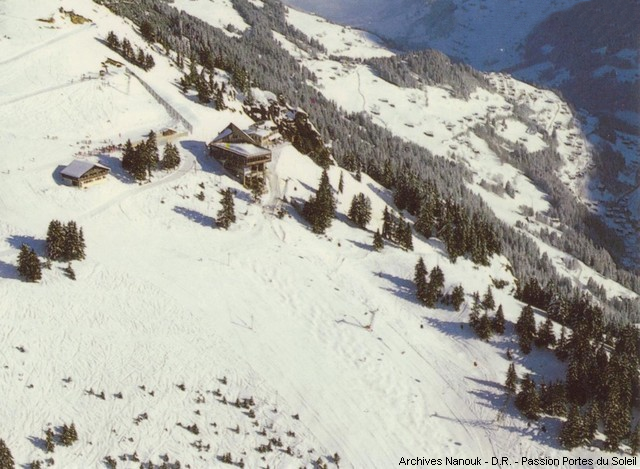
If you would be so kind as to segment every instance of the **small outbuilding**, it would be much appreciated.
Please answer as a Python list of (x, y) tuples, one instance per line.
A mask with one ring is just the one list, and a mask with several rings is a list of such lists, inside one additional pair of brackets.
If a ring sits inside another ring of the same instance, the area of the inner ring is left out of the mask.
[(105, 179), (110, 172), (110, 169), (102, 165), (82, 160), (75, 160), (64, 168), (60, 173), (63, 180), (69, 185), (81, 188), (94, 184)]
[(260, 121), (262, 122), (257, 122), (244, 131), (257, 145), (268, 148), (272, 147), (282, 140), (282, 137), (278, 131), (277, 126), (271, 121)]

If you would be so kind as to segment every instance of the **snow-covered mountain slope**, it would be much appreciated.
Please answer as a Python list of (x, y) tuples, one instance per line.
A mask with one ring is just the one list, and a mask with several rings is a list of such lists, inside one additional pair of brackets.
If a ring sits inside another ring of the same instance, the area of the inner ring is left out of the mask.
[[(402, 138), (416, 143), (439, 155), (464, 164), (474, 173), (474, 182), (468, 186), (481, 195), (498, 217), (512, 225), (518, 224), (521, 230), (534, 236), (542, 229), (557, 231), (553, 221), (546, 217), (533, 217), (532, 213), (544, 214), (549, 208), (548, 197), (517, 169), (499, 158), (493, 143), (495, 136), (504, 141), (503, 146), (521, 145), (530, 152), (548, 149), (551, 144), (562, 160), (558, 176), (580, 200), (588, 201), (594, 213), (605, 209), (590, 203), (594, 185), (591, 181), (592, 159), (592, 146), (585, 137), (568, 105), (551, 91), (538, 89), (504, 74), (488, 74), (489, 89), (478, 88), (468, 99), (456, 97), (450, 88), (434, 86), (407, 88), (382, 80), (370, 66), (355, 61), (331, 59), (321, 55), (313, 57), (289, 44), (287, 50), (318, 77), (317, 89), (348, 112), (368, 114), (374, 121)], [(589, 273), (584, 275), (582, 269), (571, 272), (567, 267), (566, 253), (541, 243), (544, 252), (551, 256), (557, 269), (575, 280), (577, 285), (584, 286), (591, 276), (614, 294), (635, 297), (634, 293), (616, 286), (585, 266)], [(316, 19), (316, 28), (311, 37), (325, 44), (336, 26)], [(316, 18), (290, 9), (287, 19), (301, 31)], [(487, 125), (495, 133), (490, 137), (474, 131), (474, 127)], [(517, 189), (511, 198), (502, 190), (507, 183)], [(632, 238), (635, 227), (626, 226), (623, 233)], [(353, 45), (349, 53), (356, 57), (361, 46)], [(372, 46), (363, 46), (363, 56), (367, 57)]]
[[(226, 467), (220, 459), (227, 452), (247, 467), (313, 467), (319, 456), (333, 467), (338, 453), (341, 467), (397, 467), (401, 457), (508, 458), (514, 464), (524, 457), (559, 457), (562, 467), (577, 467), (562, 458), (595, 458), (597, 450), (562, 451), (553, 441), (561, 421), (547, 417), (532, 425), (521, 419), (501, 386), (509, 363), (503, 354), (513, 348), (513, 323), (523, 306), (510, 295), (514, 285), (506, 259), (497, 256), (487, 268), (462, 259), (451, 265), (439, 240), (416, 239), (414, 253), (387, 245), (380, 254), (370, 248), (371, 238), (392, 195), (365, 175), (360, 182), (344, 171), (345, 189), (338, 202), (338, 217), (325, 237), (317, 237), (281, 199), (304, 201), (314, 192), (321, 169), (286, 143), (275, 149), (268, 193), (259, 204), (206, 155), (205, 144), (231, 121), (242, 127), (252, 123), (236, 101), (225, 112), (201, 105), (183, 95), (175, 84), (181, 74), (157, 48), (145, 45), (128, 22), (87, 0), (65, 0), (62, 6), (91, 19), (89, 25), (76, 25), (58, 11), (59, 2), (24, 2), (13, 0), (0, 3), (0, 18), (7, 24), (19, 23), (0, 44), (0, 55), (14, 58), (1, 64), (0, 144), (4, 150), (0, 175), (0, 348), (0, 434), (20, 466), (35, 460), (55, 459), (55, 467), (73, 468), (101, 467), (104, 456), (112, 456), (120, 467), (140, 467), (134, 457), (160, 466), (162, 457), (190, 468)], [(414, 302), (413, 268), (419, 256), (444, 270), (446, 290), (462, 282), (467, 292), (486, 290), (492, 278), (507, 281), (506, 287), (493, 293), (508, 317), (508, 334), (486, 343), (474, 338), (467, 325), (468, 310), (427, 309)], [(42, 256), (47, 225), (53, 219), (76, 220), (85, 232), (87, 259), (73, 264), (78, 280), (69, 280), (62, 271), (66, 264), (54, 262), (37, 285), (18, 280), (14, 263), (22, 243), (29, 243)], [(121, 152), (111, 146), (141, 138), (150, 129), (187, 126), (193, 131), (179, 142), (182, 164), (175, 172), (157, 172), (148, 184), (137, 185), (121, 169)], [(153, 56), (157, 66), (147, 73), (134, 68), (137, 79), (115, 66), (101, 66), (106, 59), (124, 60), (100, 41), (112, 30)], [(106, 182), (84, 191), (62, 185), (58, 171), (75, 157), (104, 164), (113, 172)], [(513, 350), (518, 371), (553, 377), (564, 371), (547, 350), (521, 356)], [(371, 197), (374, 219), (367, 231), (357, 229), (345, 218), (352, 196), (360, 191)], [(234, 188), (238, 222), (228, 231), (213, 228), (222, 188)], [(45, 453), (44, 430), (74, 422), (80, 440), (68, 448), (57, 444), (54, 453)], [(457, 110), (448, 118), (455, 126), (496, 98), (483, 93), (469, 103), (451, 101)], [(515, 170), (506, 168), (518, 183), (519, 199), (544, 200)], [(272, 438), (284, 445), (264, 454), (256, 450)], [(228, 404), (251, 397), (254, 403), (245, 410)], [(428, 89), (424, 95), (435, 101), (442, 98), (444, 90)], [(342, 170), (332, 166), (329, 176), (335, 188)], [(171, 113), (149, 93), (150, 89), (171, 107)], [(288, 213), (281, 219), (275, 215), (282, 206)], [(509, 205), (504, 218), (517, 216)], [(351, 75), (368, 78), (358, 67)], [(472, 149), (475, 141), (457, 145)]]
[(638, 212), (624, 195), (638, 186), (636, 179), (640, 163), (638, 133), (639, 114), (637, 28), (640, 13), (636, 3), (622, 0), (613, 3), (602, 0), (574, 0), (554, 2), (490, 1), (425, 0), (312, 2), (305, 0), (290, 0), (285, 3), (323, 16), (339, 23), (358, 27), (386, 38), (397, 47), (414, 49), (433, 48), (482, 70), (497, 72), (506, 71), (520, 79), (560, 90), (582, 117), (577, 126), (597, 149), (599, 157), (590, 171), (588, 189), (577, 195), (600, 206), (599, 215), (624, 238), (627, 245), (625, 263), (633, 269), (640, 263), (637, 252)]
[(481, 69), (499, 70), (519, 63), (520, 51), (528, 34), (532, 31), (535, 25), (555, 12), (564, 10), (585, 0), (565, 0), (550, 2), (501, 1), (437, 0), (348, 0), (315, 2), (311, 0), (285, 0), (284, 3), (311, 13), (315, 13), (337, 23), (351, 25), (374, 33), (404, 48), (415, 49), (434, 48)]

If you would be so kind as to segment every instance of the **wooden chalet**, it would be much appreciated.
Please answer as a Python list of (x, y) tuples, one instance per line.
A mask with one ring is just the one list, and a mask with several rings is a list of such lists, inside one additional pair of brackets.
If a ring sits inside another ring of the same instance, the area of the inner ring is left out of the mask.
[(75, 160), (64, 168), (60, 173), (63, 180), (69, 185), (81, 188), (94, 184), (105, 179), (110, 172), (110, 169), (102, 165), (82, 160)]
[(222, 163), (225, 169), (234, 177), (245, 186), (249, 186), (253, 178), (265, 178), (266, 164), (270, 162), (272, 156), (270, 150), (259, 145), (252, 137), (232, 123), (227, 127), (208, 145), (210, 155)]

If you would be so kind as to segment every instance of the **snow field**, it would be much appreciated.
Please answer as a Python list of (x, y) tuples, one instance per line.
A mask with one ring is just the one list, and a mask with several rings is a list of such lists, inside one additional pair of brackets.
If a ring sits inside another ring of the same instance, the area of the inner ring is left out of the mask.
[(381, 45), (380, 39), (369, 33), (346, 26), (341, 26), (331, 23), (320, 17), (301, 12), (289, 7), (287, 14), (287, 21), (309, 37), (317, 40), (326, 48), (329, 55), (357, 58), (382, 57), (394, 55), (393, 53)]
[[(372, 236), (392, 195), (364, 175), (361, 183), (345, 172), (345, 190), (338, 200), (338, 216), (326, 236), (315, 236), (290, 207), (282, 220), (270, 214), (278, 193), (290, 200), (305, 201), (317, 186), (322, 170), (287, 144), (276, 149), (270, 171), (270, 192), (259, 205), (206, 154), (205, 143), (231, 121), (242, 127), (252, 122), (246, 115), (230, 110), (218, 112), (185, 99), (173, 84), (179, 73), (161, 54), (152, 51), (157, 64), (150, 73), (136, 72), (194, 126), (194, 132), (178, 144), (183, 162), (178, 171), (156, 174), (147, 185), (132, 184), (119, 170), (120, 151), (92, 153), (107, 142), (120, 143), (126, 138), (142, 138), (137, 122), (147, 122), (149, 128), (167, 124), (167, 110), (147, 99), (143, 88), (130, 81), (137, 108), (107, 86), (80, 85), (86, 90), (79, 100), (74, 86), (60, 88), (47, 112), (53, 122), (97, 108), (101, 117), (80, 128), (59, 125), (55, 137), (40, 118), (2, 116), (13, 130), (0, 132), (6, 154), (0, 174), (0, 386), (0, 433), (19, 464), (49, 457), (42, 448), (45, 427), (75, 422), (80, 440), (68, 449), (58, 446), (52, 456), (60, 468), (100, 467), (102, 457), (137, 454), (158, 464), (163, 453), (196, 469), (223, 466), (216, 457), (228, 451), (247, 466), (297, 467), (338, 452), (342, 467), (392, 467), (404, 456), (422, 453), (443, 457), (566, 455), (549, 441), (559, 422), (542, 419), (550, 434), (520, 419), (501, 387), (507, 370), (506, 349), (514, 351), (518, 371), (558, 377), (563, 369), (546, 352), (536, 351), (525, 358), (516, 353), (512, 327), (522, 307), (511, 295), (513, 284), (505, 259), (497, 256), (487, 268), (462, 259), (451, 265), (439, 240), (416, 238), (414, 253), (388, 245), (381, 254), (371, 251)], [(503, 290), (494, 290), (497, 304), (503, 304), (510, 334), (485, 343), (472, 336), (467, 310), (425, 309), (414, 301), (413, 268), (420, 255), (429, 269), (438, 264), (444, 272), (446, 291), (462, 282), (467, 293), (484, 292), (494, 277), (510, 282)], [(92, 71), (111, 52), (93, 39), (112, 30), (135, 41), (130, 25), (87, 0), (73, 0), (65, 4), (95, 21), (97, 26), (60, 39), (46, 56), (23, 54), (25, 71), (38, 69), (29, 61), (43, 62), (63, 84), (69, 77)], [(73, 264), (78, 280), (65, 278), (61, 262), (44, 271), (40, 285), (18, 281), (14, 266), (21, 242), (28, 242), (42, 256), (47, 225), (52, 218), (79, 221), (87, 243), (87, 259)], [(113, 168), (108, 182), (82, 191), (60, 185), (55, 178), (55, 169), (80, 152)], [(354, 228), (345, 217), (352, 197), (361, 191), (372, 199), (373, 217), (367, 231)], [(238, 221), (227, 232), (213, 227), (220, 198), (219, 188), (233, 187)], [(57, 70), (58, 47), (76, 50), (95, 47), (93, 56), (79, 57), (73, 71)], [(44, 72), (31, 85), (17, 76), (6, 82), (11, 99), (43, 89)], [(228, 399), (255, 397), (256, 419), (220, 402), (213, 393), (218, 389)], [(293, 457), (278, 451), (258, 454), (256, 447), (267, 442), (260, 430), (292, 447)], [(26, 18), (33, 13), (28, 5), (15, 1), (6, 6)], [(332, 166), (329, 177), (336, 188), (341, 169)], [(35, 45), (25, 39), (24, 50), (14, 43), (16, 55)], [(176, 424), (199, 426), (198, 436)], [(139, 463), (118, 460), (118, 467), (139, 467)], [(108, 81), (119, 87), (124, 77), (116, 74)], [(42, 40), (57, 39), (68, 32), (63, 29)], [(209, 450), (193, 446), (199, 439)], [(194, 196), (203, 191), (204, 202)]]
[[(176, 0), (172, 3), (174, 7), (200, 19), (220, 29), (230, 37), (239, 36), (236, 32), (229, 31), (228, 26), (231, 26), (241, 32), (249, 28), (249, 26), (235, 9), (229, 0)], [(255, 3), (257, 7), (260, 3)]]

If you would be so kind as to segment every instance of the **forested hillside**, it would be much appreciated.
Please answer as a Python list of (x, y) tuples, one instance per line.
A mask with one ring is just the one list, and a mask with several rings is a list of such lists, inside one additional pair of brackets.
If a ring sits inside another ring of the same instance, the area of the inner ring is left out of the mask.
[[(271, 31), (276, 31), (310, 52), (323, 50), (285, 20), (285, 8), (280, 2), (268, 1), (260, 8), (246, 0), (234, 0), (233, 4), (250, 28), (242, 36), (230, 37), (221, 30), (186, 14), (159, 0), (144, 0), (135, 4), (111, 4), (115, 12), (129, 17), (138, 22), (150, 22), (157, 40), (184, 57), (192, 57), (207, 69), (218, 67), (229, 71), (242, 89), (251, 85), (283, 96), (290, 104), (307, 110), (313, 123), (327, 142), (332, 142), (332, 153), (338, 163), (350, 170), (360, 169), (398, 193), (410, 194), (411, 202), (410, 213), (416, 214), (427, 187), (432, 186), (444, 197), (455, 199), (471, 214), (475, 214), (490, 224), (500, 240), (503, 252), (511, 260), (518, 278), (523, 282), (533, 276), (543, 285), (552, 285), (564, 295), (572, 295), (572, 286), (556, 274), (532, 242), (496, 219), (484, 203), (458, 182), (470, 179), (464, 168), (431, 154), (422, 147), (400, 139), (374, 123), (365, 115), (346, 115), (308, 84), (315, 81), (314, 74), (299, 63), (278, 44)], [(614, 232), (589, 213), (552, 174), (559, 161), (552, 150), (530, 154), (520, 147), (503, 155), (522, 169), (551, 196), (553, 211), (548, 215), (560, 217), (566, 237), (547, 237), (553, 243), (575, 255), (606, 276), (614, 279), (636, 292), (640, 292), (640, 278), (618, 267), (603, 246), (616, 252)], [(476, 86), (486, 81), (481, 75), (468, 68), (452, 64), (437, 53), (409, 55), (409, 60), (395, 59), (372, 59), (372, 66), (379, 69), (382, 77), (405, 85), (419, 79), (426, 69), (431, 75), (425, 75), (422, 80), (449, 86), (463, 96)], [(625, 321), (640, 318), (636, 301), (611, 298), (613, 305), (608, 314), (612, 319)], [(497, 138), (496, 147), (501, 149), (501, 141)], [(406, 208), (406, 203), (401, 202), (398, 208)], [(525, 119), (528, 113), (524, 108), (522, 113)]]

